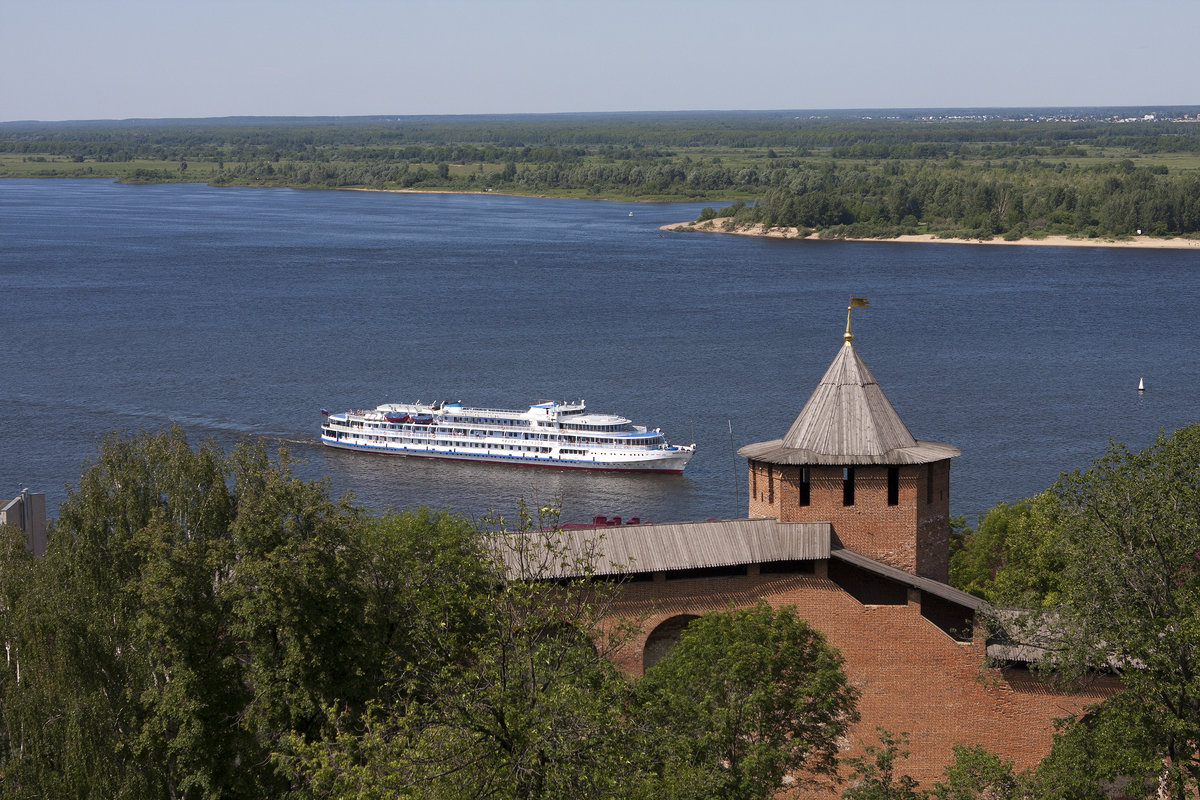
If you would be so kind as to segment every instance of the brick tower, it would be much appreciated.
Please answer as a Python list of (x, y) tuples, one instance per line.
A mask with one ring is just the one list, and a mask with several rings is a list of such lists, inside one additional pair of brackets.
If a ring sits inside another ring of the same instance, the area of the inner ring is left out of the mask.
[[(784, 438), (747, 445), (737, 451), (749, 460), (749, 517), (771, 517), (784, 522), (830, 522), (835, 543), (868, 557), (919, 576), (947, 582), (948, 572), (950, 458), (961, 454), (957, 448), (943, 443), (915, 440), (892, 407), (854, 347), (848, 312), (844, 344)], [(852, 305), (865, 305), (865, 301), (852, 301)]]

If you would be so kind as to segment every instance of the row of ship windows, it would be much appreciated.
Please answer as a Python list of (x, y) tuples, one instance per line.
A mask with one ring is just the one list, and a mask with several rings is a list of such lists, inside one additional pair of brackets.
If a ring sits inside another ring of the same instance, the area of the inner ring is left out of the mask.
[[(463, 417), (445, 417), (446, 422), (464, 423), (470, 425), (488, 425), (508, 427), (518, 427), (529, 428), (529, 422), (522, 420), (498, 420)], [(569, 424), (563, 423), (559, 427), (564, 430), (570, 430), (600, 432), (621, 432), (630, 430), (626, 425), (595, 425)], [(351, 427), (360, 427), (390, 429), (403, 429), (407, 423), (391, 423), (363, 422), (355, 420), (349, 420), (346, 424)], [(537, 424), (542, 427), (556, 427), (552, 422), (539, 421)]]
[[(419, 430), (427, 430), (435, 434), (447, 434), (464, 436), (469, 435), (487, 435), (488, 432), (465, 429), (430, 427), (419, 428)], [(634, 442), (609, 438), (596, 438), (579, 436), (574, 438), (583, 439), (592, 444), (634, 446)], [(390, 430), (404, 429), (402, 425), (368, 423), (366, 427)], [(645, 439), (635, 443), (645, 446), (654, 446), (663, 444), (663, 439), (657, 437)], [(533, 439), (550, 440), (558, 440), (560, 436), (552, 434), (523, 434)], [(522, 435), (515, 432), (501, 435), (512, 437), (518, 437)]]
[[(515, 445), (504, 445), (492, 443), (468, 442), (445, 440), (434, 440), (375, 436), (354, 434), (350, 435), (337, 434), (338, 440), (347, 439), (352, 439), (357, 442), (379, 443), (396, 442), (404, 444), (431, 445), (464, 448), (472, 448), (484, 450), (499, 450), (519, 452), (532, 452), (547, 453), (551, 452), (551, 447)], [(561, 452), (572, 452), (582, 454), (586, 452), (581, 450), (577, 451), (562, 450)]]
[(564, 423), (560, 425), (562, 429), (573, 430), (601, 432), (615, 432), (629, 430), (625, 425), (594, 425), (572, 424)]

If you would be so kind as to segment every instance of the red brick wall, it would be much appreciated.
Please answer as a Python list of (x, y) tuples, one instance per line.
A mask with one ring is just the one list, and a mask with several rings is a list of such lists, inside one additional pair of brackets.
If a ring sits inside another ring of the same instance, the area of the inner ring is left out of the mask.
[(774, 607), (794, 605), (800, 615), (842, 653), (849, 681), (862, 693), (859, 702), (861, 720), (854, 728), (844, 754), (861, 754), (864, 744), (873, 744), (875, 727), (882, 726), (894, 733), (908, 732), (911, 755), (900, 767), (927, 787), (942, 776), (955, 744), (980, 744), (1003, 757), (1014, 759), (1018, 769), (1034, 766), (1049, 750), (1054, 719), (1079, 712), (1084, 706), (1099, 701), (1114, 685), (1079, 694), (1059, 694), (1023, 672), (1004, 672), (984, 666), (985, 642), (957, 642), (920, 614), (920, 593), (911, 589), (908, 605), (863, 606), (826, 577), (825, 562), (820, 562), (816, 576), (776, 575), (635, 583), (624, 586), (614, 608), (617, 615), (638, 620), (642, 633), (616, 653), (614, 661), (630, 675), (640, 674), (643, 645), (656, 626), (676, 616), (752, 605), (761, 597)]
[(949, 481), (950, 463), (948, 459), (929, 464), (898, 466), (898, 505), (888, 506), (888, 466), (854, 466), (854, 504), (844, 505), (843, 466), (809, 466), (809, 506), (800, 505), (802, 467), (773, 465), (753, 460), (749, 462), (749, 500), (748, 513), (750, 517), (771, 517), (784, 521), (826, 521), (832, 523), (834, 542), (878, 561), (922, 576), (945, 582), (948, 578), (949, 506)]
[(918, 492), (916, 528), (916, 574), (948, 583), (949, 543), (949, 505), (950, 459), (921, 465), (919, 480), (925, 482)]

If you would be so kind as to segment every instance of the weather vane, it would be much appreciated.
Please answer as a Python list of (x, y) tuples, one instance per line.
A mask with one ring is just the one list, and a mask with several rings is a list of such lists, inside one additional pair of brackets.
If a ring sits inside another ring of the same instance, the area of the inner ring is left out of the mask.
[(869, 308), (870, 306), (866, 298), (851, 296), (847, 310), (847, 317), (846, 330), (844, 335), (844, 339), (846, 343), (852, 342), (854, 337), (851, 331), (851, 313), (853, 308)]

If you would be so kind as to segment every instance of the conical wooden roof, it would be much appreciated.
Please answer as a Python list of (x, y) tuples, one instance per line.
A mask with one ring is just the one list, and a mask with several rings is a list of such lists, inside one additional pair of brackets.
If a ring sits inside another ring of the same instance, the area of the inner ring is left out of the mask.
[(844, 465), (877, 464), (895, 465), (927, 463), (961, 455), (958, 449), (946, 444), (916, 440), (896, 413), (850, 341), (846, 341), (804, 407), (783, 438), (744, 446), (737, 452), (745, 458), (779, 464), (833, 464)]

